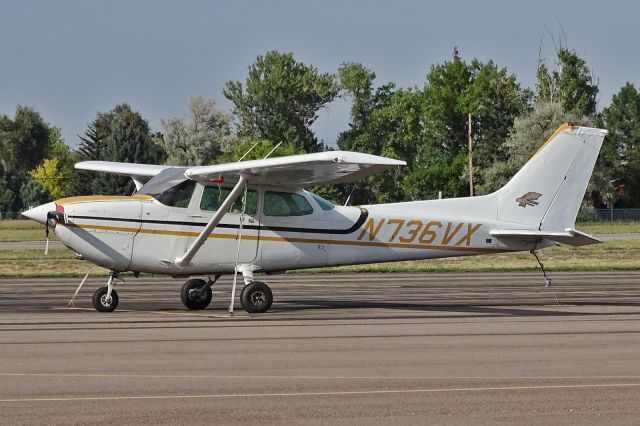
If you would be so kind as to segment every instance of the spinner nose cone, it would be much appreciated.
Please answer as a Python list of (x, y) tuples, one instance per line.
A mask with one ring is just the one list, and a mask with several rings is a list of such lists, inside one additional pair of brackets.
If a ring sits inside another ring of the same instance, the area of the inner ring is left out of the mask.
[(22, 213), (22, 215), (30, 219), (38, 222), (42, 224), (45, 224), (47, 220), (47, 216), (48, 212), (56, 210), (56, 206), (55, 202), (51, 202), (33, 208)]

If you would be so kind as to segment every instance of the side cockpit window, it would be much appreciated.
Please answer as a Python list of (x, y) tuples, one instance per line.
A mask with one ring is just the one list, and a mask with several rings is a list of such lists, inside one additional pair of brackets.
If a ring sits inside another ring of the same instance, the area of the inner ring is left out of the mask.
[[(231, 192), (231, 188), (227, 187), (223, 187), (219, 188), (214, 186), (205, 186), (200, 203), (200, 210), (216, 212)], [(247, 192), (247, 197), (245, 210), (245, 214), (253, 216), (257, 213), (257, 205), (258, 195), (256, 190), (248, 189)], [(242, 213), (242, 193), (231, 207), (230, 212), (233, 213)]]
[(196, 182), (191, 180), (187, 180), (166, 190), (158, 194), (149, 194), (161, 203), (167, 206), (174, 207), (184, 208), (188, 207), (194, 191)]
[(284, 192), (266, 191), (265, 193), (264, 208), (264, 214), (267, 216), (299, 216), (308, 215), (313, 213), (313, 209), (307, 200), (300, 194)]

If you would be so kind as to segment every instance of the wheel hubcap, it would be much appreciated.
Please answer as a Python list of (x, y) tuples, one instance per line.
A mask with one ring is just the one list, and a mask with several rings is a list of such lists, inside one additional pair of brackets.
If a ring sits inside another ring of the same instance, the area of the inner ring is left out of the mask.
[(260, 307), (264, 305), (266, 300), (266, 298), (265, 294), (261, 291), (255, 291), (257, 292), (252, 293), (250, 298), (252, 303), (256, 306)]
[(205, 298), (205, 292), (198, 289), (191, 289), (189, 292), (189, 299), (192, 301), (199, 302), (204, 300)]
[(111, 306), (112, 302), (112, 298), (110, 295), (108, 298), (106, 294), (101, 297), (100, 301), (103, 306), (107, 307)]

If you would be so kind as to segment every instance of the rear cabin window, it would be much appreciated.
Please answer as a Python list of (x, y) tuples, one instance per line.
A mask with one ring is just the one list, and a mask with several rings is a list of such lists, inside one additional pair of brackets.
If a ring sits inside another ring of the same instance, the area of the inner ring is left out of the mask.
[[(230, 193), (232, 189), (228, 187), (206, 186), (204, 189), (200, 204), (200, 209), (204, 211), (217, 211)], [(255, 215), (257, 211), (257, 203), (258, 195), (256, 190), (248, 189), (246, 203), (245, 214), (251, 215)], [(242, 209), (242, 193), (231, 207), (230, 212), (233, 213), (241, 213)]]
[(191, 180), (187, 180), (158, 194), (149, 194), (161, 203), (167, 206), (174, 207), (184, 208), (188, 207), (190, 201), (194, 191), (196, 182)]
[(285, 192), (265, 191), (264, 210), (264, 214), (267, 216), (299, 216), (308, 215), (313, 213), (313, 209), (307, 200), (302, 196), (298, 194)]

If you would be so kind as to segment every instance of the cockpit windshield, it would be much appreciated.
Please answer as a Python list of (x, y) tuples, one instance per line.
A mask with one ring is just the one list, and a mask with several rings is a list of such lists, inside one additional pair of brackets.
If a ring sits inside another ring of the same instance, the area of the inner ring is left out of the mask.
[(159, 194), (170, 188), (175, 186), (187, 180), (186, 176), (184, 174), (186, 167), (170, 167), (163, 170), (143, 185), (137, 193), (150, 195)]
[(188, 207), (195, 188), (196, 182), (191, 180), (187, 180), (158, 194), (149, 194), (158, 200), (158, 201), (167, 206), (184, 208)]
[(140, 194), (146, 194), (155, 198), (160, 202), (165, 205), (173, 207), (187, 208), (195, 188), (196, 182), (188, 179), (183, 175), (186, 168), (178, 167), (172, 167), (162, 171), (142, 186), (138, 192)]

